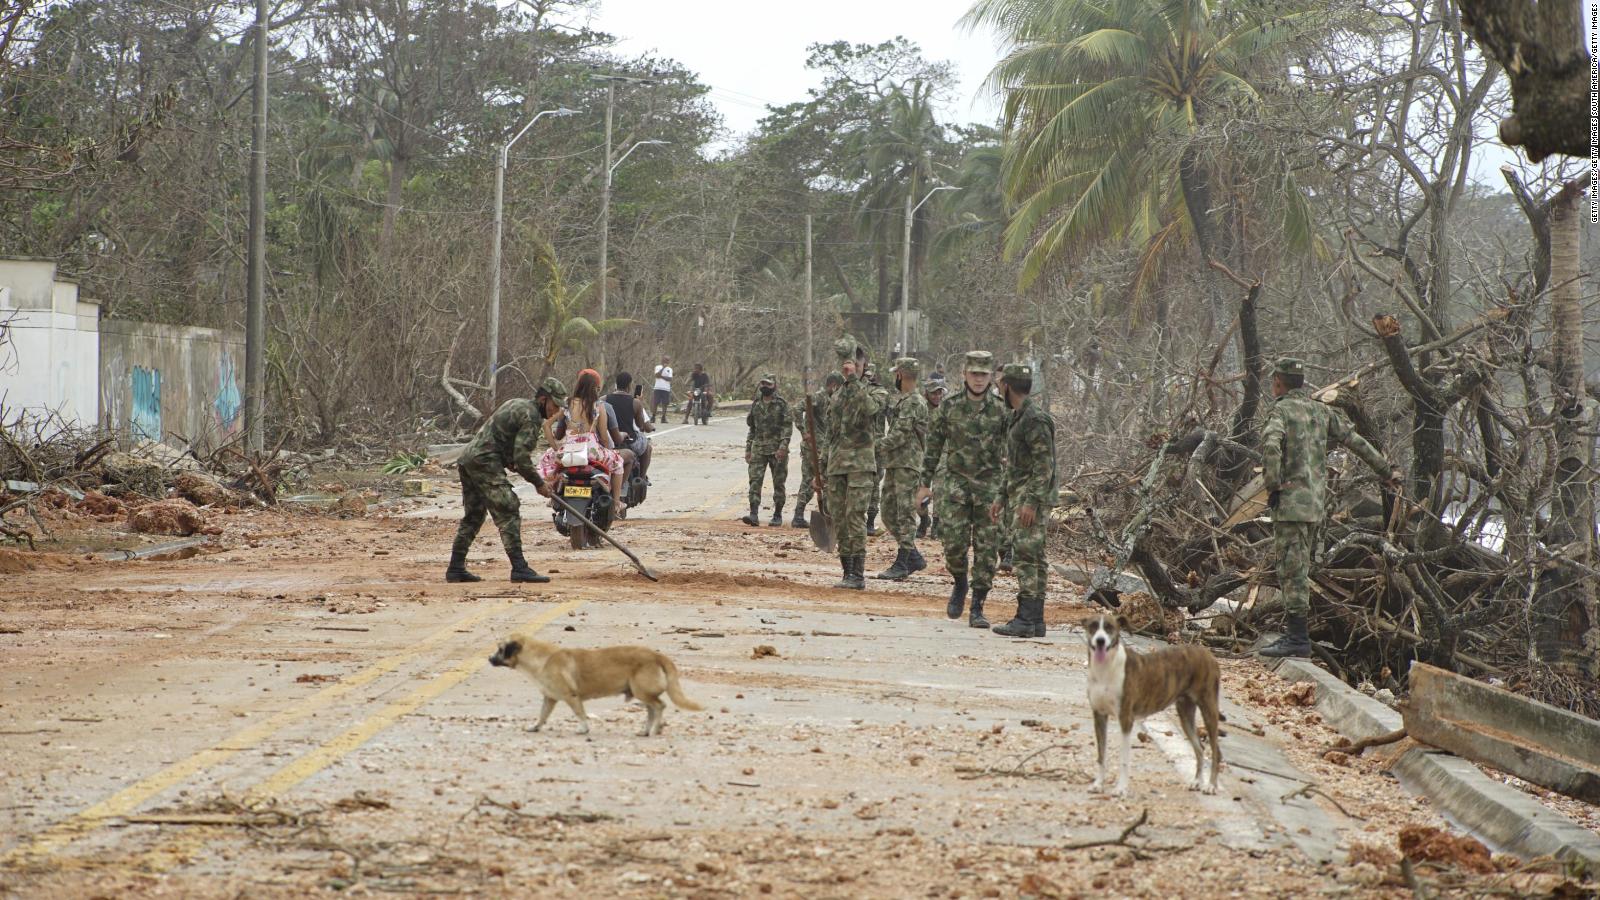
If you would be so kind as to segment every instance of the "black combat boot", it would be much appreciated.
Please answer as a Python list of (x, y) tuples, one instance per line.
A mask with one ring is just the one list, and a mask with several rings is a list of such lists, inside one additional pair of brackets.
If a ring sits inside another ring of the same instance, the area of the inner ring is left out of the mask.
[(947, 607), (947, 617), (951, 619), (958, 619), (963, 612), (968, 591), (968, 575), (962, 574), (953, 576), (954, 581)]
[(808, 527), (808, 522), (805, 513), (805, 505), (803, 504), (796, 508), (791, 525), (793, 528), (803, 529)]
[(839, 558), (841, 566), (842, 576), (841, 580), (835, 583), (834, 588), (839, 589), (851, 589), (852, 585), (851, 581), (853, 572), (853, 558), (841, 555)]
[(927, 569), (927, 562), (920, 552), (913, 546), (910, 550), (906, 551), (906, 566), (909, 575)]
[(865, 590), (866, 585), (864, 578), (865, 555), (856, 555), (851, 560), (851, 565), (848, 588), (854, 590)]
[(878, 514), (878, 508), (869, 508), (866, 529), (867, 536), (876, 536), (878, 532), (876, 521)]
[(783, 518), (783, 509), (781, 505), (777, 505), (774, 509), (773, 515), (768, 523), (770, 527), (782, 527), (784, 523)]
[(1032, 638), (1035, 630), (1031, 614), (1031, 597), (1019, 594), (1017, 601), (1017, 612), (1013, 619), (1006, 623), (992, 628), (992, 632), (1005, 636), (1023, 638)]
[(548, 583), (551, 579), (547, 576), (538, 573), (529, 567), (520, 550), (508, 554), (511, 562), (510, 582), (518, 583)]
[(748, 515), (738, 520), (743, 523), (753, 527), (759, 527), (761, 523), (759, 517), (759, 502), (751, 504), (750, 511)]
[(465, 564), (467, 551), (463, 549), (453, 549), (449, 564), (445, 574), (445, 580), (449, 583), (462, 583), (481, 582), (482, 578), (468, 571)]
[(882, 580), (901, 581), (908, 577), (910, 573), (907, 558), (907, 551), (899, 549), (893, 562), (888, 569), (873, 577)]
[(1307, 629), (1307, 616), (1290, 614), (1286, 619), (1286, 631), (1278, 640), (1258, 651), (1258, 655), (1266, 657), (1294, 657), (1305, 658), (1311, 655), (1312, 648)]
[(976, 628), (989, 628), (990, 624), (984, 615), (983, 609), (989, 590), (973, 588), (972, 599), (969, 617), (969, 627)]
[(1044, 620), (1044, 597), (1030, 598), (1031, 604), (1028, 611), (1033, 625), (1033, 638), (1043, 638), (1047, 636), (1047, 627)]

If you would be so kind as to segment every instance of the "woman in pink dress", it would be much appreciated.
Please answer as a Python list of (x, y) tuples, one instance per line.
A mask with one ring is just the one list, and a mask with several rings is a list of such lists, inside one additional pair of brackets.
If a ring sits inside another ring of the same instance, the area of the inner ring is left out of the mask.
[(627, 508), (621, 496), (624, 460), (612, 446), (611, 430), (607, 415), (607, 407), (599, 401), (600, 376), (594, 369), (584, 369), (579, 375), (571, 394), (565, 416), (545, 421), (546, 437), (549, 448), (540, 459), (538, 466), (540, 475), (548, 481), (553, 480), (560, 469), (563, 452), (569, 453), (580, 447), (586, 451), (591, 464), (609, 473), (610, 488), (616, 513), (620, 513)]

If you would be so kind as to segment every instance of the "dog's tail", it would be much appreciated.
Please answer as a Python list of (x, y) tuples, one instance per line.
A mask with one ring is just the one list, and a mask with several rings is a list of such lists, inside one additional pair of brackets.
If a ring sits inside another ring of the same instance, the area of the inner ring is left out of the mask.
[(705, 708), (688, 698), (682, 691), (678, 671), (674, 663), (668, 657), (660, 656), (660, 663), (666, 678), (666, 694), (678, 708), (691, 711), (699, 711)]

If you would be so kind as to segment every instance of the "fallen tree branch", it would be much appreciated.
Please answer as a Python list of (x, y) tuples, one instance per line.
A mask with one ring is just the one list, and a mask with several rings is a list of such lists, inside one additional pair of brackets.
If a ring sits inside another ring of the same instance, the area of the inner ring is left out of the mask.
[(1339, 752), (1354, 756), (1359, 755), (1371, 747), (1386, 745), (1398, 742), (1407, 736), (1406, 730), (1402, 728), (1380, 735), (1361, 739), (1347, 746), (1330, 746), (1325, 749)]
[(1087, 849), (1104, 846), (1131, 846), (1128, 841), (1140, 827), (1146, 824), (1148, 820), (1148, 809), (1144, 809), (1135, 821), (1126, 827), (1118, 837), (1111, 839), (1103, 839), (1077, 842), (1061, 845), (1060, 849), (1067, 850), (1074, 850)]

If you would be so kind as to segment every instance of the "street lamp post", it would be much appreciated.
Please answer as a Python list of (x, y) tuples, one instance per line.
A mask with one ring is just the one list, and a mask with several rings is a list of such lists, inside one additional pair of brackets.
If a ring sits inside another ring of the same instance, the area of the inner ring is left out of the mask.
[(913, 191), (907, 192), (903, 247), (902, 283), (900, 313), (901, 317), (900, 351), (903, 355), (909, 353), (908, 297), (909, 293), (912, 226), (916, 211), (936, 192), (961, 189), (956, 187), (942, 185), (933, 188), (913, 207), (911, 203)]
[(500, 277), (502, 250), (504, 178), (508, 162), (509, 150), (539, 119), (547, 115), (566, 116), (576, 115), (578, 111), (563, 107), (559, 109), (540, 111), (509, 141), (503, 145), (497, 158), (494, 207), (494, 235), (492, 251), (492, 273), (488, 331), (487, 382), (492, 410), (497, 404), (498, 347), (500, 308)]
[[(635, 150), (644, 145), (663, 145), (671, 142), (660, 140), (647, 140), (636, 142), (614, 162), (609, 160), (610, 144), (610, 114), (608, 105), (607, 136), (607, 166), (603, 183), (599, 254), (599, 279), (600, 321), (605, 321), (608, 316), (608, 293), (607, 289), (608, 275), (608, 254), (609, 204), (614, 170)], [(600, 369), (604, 370), (606, 360), (604, 335), (601, 338)]]

